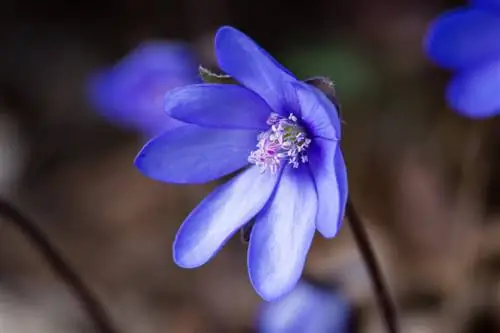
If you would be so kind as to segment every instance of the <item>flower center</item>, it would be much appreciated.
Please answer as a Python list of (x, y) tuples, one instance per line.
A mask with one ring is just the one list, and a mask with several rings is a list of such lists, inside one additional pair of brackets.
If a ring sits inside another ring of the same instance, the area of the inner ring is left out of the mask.
[(306, 132), (297, 122), (297, 118), (292, 112), (287, 118), (283, 117), (276, 113), (272, 113), (267, 120), (267, 124), (270, 125), (270, 129), (259, 134), (258, 138), (257, 149), (251, 152), (248, 158), (249, 162), (260, 167), (263, 173), (268, 170), (274, 174), (277, 172), (282, 161), (286, 161), (295, 168), (299, 167), (300, 163), (304, 163), (308, 162), (307, 151), (312, 139), (307, 138)]

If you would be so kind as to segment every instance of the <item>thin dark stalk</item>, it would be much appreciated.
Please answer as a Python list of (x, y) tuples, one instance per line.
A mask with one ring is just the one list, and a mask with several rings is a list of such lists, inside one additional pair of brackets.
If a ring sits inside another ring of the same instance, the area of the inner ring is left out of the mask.
[(118, 332), (112, 323), (109, 316), (99, 301), (66, 260), (52, 244), (42, 230), (34, 223), (9, 203), (0, 198), (0, 216), (4, 217), (14, 225), (36, 248), (41, 254), (54, 272), (66, 285), (70, 289), (81, 304), (94, 324), (96, 331), (100, 333), (116, 333)]
[(396, 310), (383, 277), (372, 246), (371, 245), (368, 236), (361, 219), (354, 207), (351, 200), (349, 199), (347, 204), (346, 213), (354, 238), (366, 267), (367, 271), (369, 275), (378, 304), (382, 312), (382, 314), (388, 333), (399, 333)]

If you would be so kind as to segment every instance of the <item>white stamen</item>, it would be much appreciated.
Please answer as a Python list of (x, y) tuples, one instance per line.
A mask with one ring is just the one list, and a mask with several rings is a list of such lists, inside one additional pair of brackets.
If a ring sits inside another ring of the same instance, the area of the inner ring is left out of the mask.
[(262, 173), (268, 170), (272, 173), (276, 173), (279, 169), (281, 162), (285, 160), (295, 168), (299, 167), (300, 163), (308, 163), (308, 158), (306, 152), (311, 142), (303, 128), (297, 122), (297, 117), (291, 112), (287, 119), (276, 113), (272, 113), (267, 120), (267, 124), (271, 126), (268, 131), (259, 134), (257, 138), (257, 149), (251, 152), (248, 158), (249, 162), (254, 164), (260, 167)]

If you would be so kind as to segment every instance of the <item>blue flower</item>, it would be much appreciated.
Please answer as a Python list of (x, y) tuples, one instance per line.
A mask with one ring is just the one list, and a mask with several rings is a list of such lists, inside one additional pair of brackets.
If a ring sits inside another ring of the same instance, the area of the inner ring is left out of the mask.
[(90, 101), (100, 115), (112, 122), (126, 128), (140, 131), (150, 137), (176, 126), (182, 123), (169, 117), (164, 111), (164, 94), (174, 88), (181, 86), (200, 82), (197, 72), (197, 67), (195, 58), (188, 46), (181, 43), (151, 41), (143, 43), (113, 67), (100, 70), (89, 79), (89, 93)]
[(471, 5), (444, 13), (430, 27), (426, 41), (425, 48), (430, 57), (438, 64), (445, 68), (450, 69), (456, 72), (447, 90), (447, 99), (451, 107), (460, 113), (473, 118), (485, 118), (500, 113), (500, 0), (471, 0)]
[(301, 282), (290, 293), (275, 301), (264, 303), (260, 312), (259, 321), (259, 333), (342, 333), (347, 331), (348, 320), (350, 313), (349, 304), (342, 294), (335, 292), (329, 291)]
[(266, 300), (276, 299), (292, 289), (300, 277), (316, 228), (326, 237), (335, 237), (342, 220), (347, 197), (347, 180), (345, 164), (340, 148), (340, 124), (336, 108), (321, 91), (298, 80), (246, 35), (232, 27), (222, 27), (217, 33), (215, 39), (216, 54), (221, 69), (241, 84), (197, 84), (176, 89), (167, 94), (165, 108), (169, 115), (188, 124), (166, 132), (150, 141), (137, 156), (136, 165), (145, 175), (157, 180), (172, 183), (205, 183), (242, 169), (243, 171), (207, 196), (186, 219), (178, 232), (174, 244), (174, 260), (182, 268), (195, 268), (208, 262), (235, 232), (254, 219), (248, 250), (248, 265), (251, 282), (258, 293)]

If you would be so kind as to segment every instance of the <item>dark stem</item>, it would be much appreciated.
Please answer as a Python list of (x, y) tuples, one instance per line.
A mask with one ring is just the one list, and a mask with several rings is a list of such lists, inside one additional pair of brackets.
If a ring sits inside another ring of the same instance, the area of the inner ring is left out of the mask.
[(378, 263), (376, 257), (361, 219), (353, 205), (351, 199), (348, 199), (346, 210), (346, 216), (348, 219), (352, 230), (353, 236), (357, 245), (371, 280), (377, 302), (381, 310), (385, 324), (389, 333), (399, 333), (396, 310), (385, 283)]
[(36, 225), (9, 203), (0, 198), (0, 216), (4, 216), (8, 220), (37, 248), (51, 268), (61, 279), (74, 294), (86, 311), (89, 317), (93, 322), (96, 330), (100, 333), (116, 333), (118, 332), (114, 327), (108, 315), (96, 297), (75, 272), (70, 265), (50, 242), (45, 234)]

